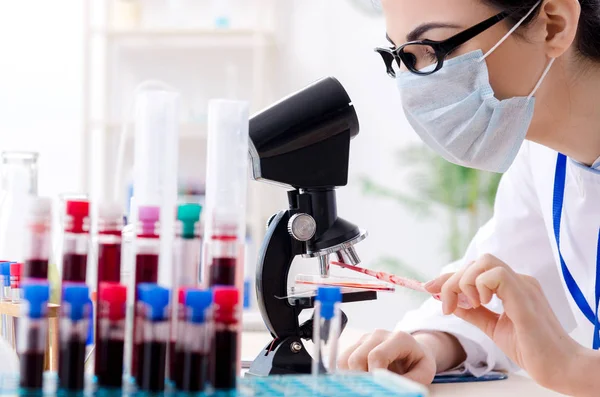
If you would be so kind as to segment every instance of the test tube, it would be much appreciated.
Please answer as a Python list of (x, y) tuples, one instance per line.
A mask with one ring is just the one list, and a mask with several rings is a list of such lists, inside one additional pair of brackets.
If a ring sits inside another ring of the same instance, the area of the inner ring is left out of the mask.
[[(200, 220), (201, 206), (197, 204), (183, 204), (178, 207), (177, 214), (176, 234), (172, 272), (172, 282), (171, 297), (179, 296), (180, 288), (196, 288), (199, 281), (199, 274), (201, 243), (200, 236)], [(175, 351), (175, 343), (178, 333), (177, 329), (180, 315), (174, 313), (171, 317), (171, 323), (169, 353), (169, 378), (174, 381), (178, 374), (176, 368), (177, 368)], [(173, 305), (172, 309), (175, 310), (179, 308)], [(183, 305), (183, 300), (178, 304)], [(183, 289), (181, 293), (183, 298)]]
[(23, 279), (34, 279), (47, 280), (48, 276), (48, 267), (51, 248), (51, 232), (52, 210), (52, 202), (50, 198), (44, 197), (33, 197), (28, 200), (28, 208), (26, 216), (26, 223), (24, 239), (24, 258)]
[(213, 299), (211, 290), (190, 289), (185, 292), (186, 321), (180, 324), (183, 332), (180, 332), (180, 337), (177, 342), (178, 370), (181, 374), (181, 383), (176, 385), (177, 389), (186, 392), (196, 392), (203, 391), (207, 382), (209, 356), (212, 339), (212, 331), (210, 323), (210, 314), (209, 312)]
[(209, 102), (208, 121), (206, 204), (204, 252), (203, 264), (205, 269), (205, 284), (209, 286), (221, 285), (236, 286), (241, 290), (243, 286), (243, 259), (246, 223), (245, 222), (248, 169), (248, 103), (243, 101), (213, 100)]
[(84, 365), (86, 349), (86, 342), (88, 334), (91, 305), (88, 287), (82, 283), (69, 283), (63, 287), (63, 294), (60, 323), (59, 328), (60, 348), (58, 372), (60, 388), (67, 391), (81, 391), (84, 387)]
[(95, 372), (99, 386), (105, 388), (118, 389), (122, 387), (125, 329), (125, 317), (127, 288), (123, 284), (108, 282), (101, 282), (99, 286), (98, 301), (98, 311), (95, 356)]
[[(316, 376), (321, 374), (332, 373), (336, 372), (336, 366), (338, 350), (338, 343), (341, 330), (341, 289), (338, 287), (319, 287), (315, 303), (313, 323), (313, 332), (314, 352), (312, 364), (312, 374)], [(327, 360), (323, 359), (325, 354), (327, 354)]]
[(17, 346), (17, 350), (20, 360), (20, 387), (29, 391), (41, 389), (43, 385), (44, 355), (47, 337), (47, 322), (46, 317), (49, 294), (49, 285), (43, 281), (38, 283), (28, 283), (23, 286), (25, 303), (21, 306), (22, 316), (19, 320), (19, 336)]
[(142, 304), (144, 313), (143, 317), (142, 326), (138, 335), (138, 342), (139, 346), (138, 353), (138, 367), (136, 379), (137, 386), (141, 391), (150, 392), (160, 392), (164, 390), (165, 384), (165, 375), (166, 357), (169, 327), (168, 314), (169, 294), (169, 290), (161, 287), (156, 284), (145, 283), (138, 286), (139, 297)]
[(210, 374), (212, 386), (217, 390), (231, 390), (236, 388), (238, 344), (238, 335), (240, 331), (239, 319), (240, 313), (239, 302), (240, 304), (239, 290), (234, 287), (214, 287), (213, 292), (214, 304), (213, 308), (214, 336), (214, 341), (211, 352), (211, 367)]
[(87, 261), (89, 238), (89, 201), (85, 200), (68, 200), (66, 203), (66, 214), (64, 222), (63, 261), (62, 266), (62, 278), (63, 282), (86, 282)]
[[(169, 379), (179, 388), (183, 381), (182, 362), (178, 350), (177, 342), (182, 340), (185, 334), (186, 329), (183, 325), (186, 320), (185, 296), (187, 288), (182, 287), (177, 290), (177, 307), (173, 302), (171, 306), (172, 314), (171, 320), (170, 339), (168, 355), (169, 359)], [(174, 330), (172, 317), (177, 316), (177, 324)]]
[[(1, 292), (0, 296), (0, 300), (4, 302), (8, 302), (12, 301), (10, 286), (10, 266), (11, 262), (5, 261), (0, 263), (0, 288)], [(1, 314), (2, 324), (2, 337), (8, 341), (12, 341), (13, 331), (13, 323), (6, 314)]]
[(22, 298), (22, 290), (21, 285), (22, 269), (23, 265), (20, 263), (10, 263), (10, 281), (11, 299), (13, 303), (17, 303), (21, 302)]
[(1, 294), (2, 301), (11, 301), (12, 299), (10, 288), (10, 266), (12, 262), (2, 262), (0, 265), (0, 269), (2, 280), (2, 285), (1, 283), (2, 291), (2, 296)]
[[(97, 279), (96, 290), (99, 296), (101, 283), (106, 282), (120, 283), (122, 238), (123, 220), (122, 207), (117, 204), (101, 204), (98, 210), (98, 240)], [(94, 335), (98, 336), (99, 316), (99, 310), (97, 309)], [(95, 365), (96, 373), (98, 370), (98, 360), (95, 360)]]
[(138, 209), (138, 221), (135, 244), (136, 249), (135, 268), (135, 273), (133, 283), (133, 291), (129, 292), (134, 294), (133, 334), (133, 338), (131, 362), (131, 373), (136, 375), (138, 367), (138, 345), (136, 336), (139, 323), (142, 319), (139, 312), (139, 304), (138, 286), (142, 283), (158, 283), (158, 273), (160, 246), (159, 230), (160, 208), (155, 206), (145, 206)]

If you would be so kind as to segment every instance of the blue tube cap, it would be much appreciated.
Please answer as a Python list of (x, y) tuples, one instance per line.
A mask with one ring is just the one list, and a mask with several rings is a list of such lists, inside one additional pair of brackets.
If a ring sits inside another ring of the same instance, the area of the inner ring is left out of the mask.
[(320, 302), (321, 305), (320, 316), (325, 319), (328, 320), (332, 319), (334, 315), (334, 305), (337, 303), (341, 303), (342, 298), (341, 289), (338, 287), (331, 287), (319, 287), (317, 291), (317, 295), (316, 300)]
[(8, 287), (10, 286), (10, 264), (13, 262), (0, 262), (0, 275), (3, 276), (3, 286)]
[(194, 323), (204, 323), (206, 320), (206, 312), (213, 302), (213, 295), (211, 290), (195, 289), (187, 289), (185, 297), (185, 305), (190, 316), (188, 320)]
[(89, 289), (84, 283), (74, 283), (65, 286), (63, 289), (63, 302), (67, 304), (70, 308), (69, 317), (72, 321), (78, 321), (84, 319), (88, 314), (87, 309), (90, 302), (89, 295)]
[(49, 284), (41, 282), (39, 283), (24, 283), (22, 288), (23, 288), (24, 301), (28, 302), (29, 309), (28, 316), (30, 318), (41, 318), (46, 316), (47, 303), (49, 298)]
[(169, 303), (169, 290), (156, 284), (148, 283), (143, 283), (138, 285), (138, 292), (139, 300), (146, 305), (147, 309), (146, 318), (152, 321), (161, 321), (166, 319), (166, 309)]

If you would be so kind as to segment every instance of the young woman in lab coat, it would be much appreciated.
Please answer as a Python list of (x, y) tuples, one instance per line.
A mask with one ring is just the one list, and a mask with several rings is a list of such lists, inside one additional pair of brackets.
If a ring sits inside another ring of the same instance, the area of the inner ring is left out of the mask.
[[(498, 191), (493, 219), (478, 232), (464, 258), (426, 286), (430, 293), (442, 293), (442, 303), (430, 299), (421, 308), (406, 315), (394, 332), (376, 331), (360, 339), (339, 358), (340, 368), (365, 371), (384, 367), (423, 383), (430, 383), (436, 373), (458, 368), (480, 376), (491, 370), (525, 369), (539, 384), (567, 395), (600, 395), (600, 326), (597, 319), (600, 289), (600, 0), (382, 0), (390, 48), (378, 49), (389, 74), (396, 79), (406, 117), (423, 140), (447, 160), (473, 168), (505, 173)], [(458, 294), (467, 296), (473, 309), (457, 308)]]

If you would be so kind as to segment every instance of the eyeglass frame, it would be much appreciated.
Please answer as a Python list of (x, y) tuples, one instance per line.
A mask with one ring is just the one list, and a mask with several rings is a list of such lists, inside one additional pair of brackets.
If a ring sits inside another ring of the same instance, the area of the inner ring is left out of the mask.
[[(396, 72), (393, 68), (393, 62), (396, 61), (400, 68), (403, 63), (410, 72), (417, 75), (425, 76), (433, 74), (441, 69), (447, 56), (459, 47), (508, 17), (509, 12), (501, 12), (443, 41), (436, 41), (427, 39), (407, 42), (399, 47), (384, 48), (380, 47), (375, 48), (375, 52), (380, 54), (386, 66), (387, 74), (392, 78), (396, 78)], [(404, 48), (412, 45), (425, 45), (429, 46), (434, 50), (437, 61), (437, 65), (433, 70), (424, 72), (411, 67), (403, 60), (402, 56)], [(393, 56), (393, 59), (385, 58), (390, 55)]]

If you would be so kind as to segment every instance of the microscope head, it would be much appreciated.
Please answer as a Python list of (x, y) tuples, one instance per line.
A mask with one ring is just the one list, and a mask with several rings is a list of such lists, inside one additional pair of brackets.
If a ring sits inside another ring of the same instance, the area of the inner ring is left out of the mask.
[(314, 189), (339, 187), (347, 185), (350, 140), (359, 133), (359, 125), (356, 113), (349, 97), (342, 85), (333, 76), (320, 80), (301, 90), (285, 98), (251, 118), (250, 123), (250, 152), (252, 163), (253, 178), (284, 185), (298, 189)]
[(251, 118), (249, 128), (253, 179), (286, 186), (292, 190), (287, 193), (291, 209), (295, 212), (289, 221), (288, 231), (291, 236), (304, 244), (303, 255), (307, 257), (319, 257), (321, 262), (321, 273), (328, 276), (329, 255), (335, 254), (340, 261), (356, 265), (360, 262), (352, 245), (365, 238), (366, 233), (353, 224), (337, 216), (337, 206), (334, 188), (345, 186), (348, 181), (350, 142), (359, 132), (359, 124), (355, 110), (347, 93), (341, 84), (333, 76), (320, 80), (287, 97)]

